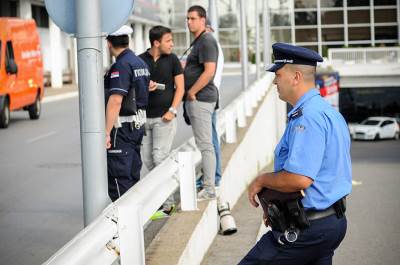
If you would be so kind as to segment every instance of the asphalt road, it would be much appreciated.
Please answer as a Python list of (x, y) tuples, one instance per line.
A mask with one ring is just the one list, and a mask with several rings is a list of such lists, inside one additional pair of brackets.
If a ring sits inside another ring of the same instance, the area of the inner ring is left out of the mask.
[[(400, 204), (399, 200), (400, 178), (400, 141), (388, 140), (373, 142), (352, 142), (353, 180), (353, 190), (347, 200), (348, 208), (347, 213), (348, 227), (346, 237), (334, 255), (333, 264), (338, 265), (400, 265), (400, 231), (399, 227), (400, 219)], [(202, 265), (218, 265), (237, 264), (255, 244), (262, 217), (262, 209), (251, 207), (248, 201), (246, 191), (232, 210), (238, 229), (236, 234), (229, 236), (217, 236), (207, 253), (207, 257), (203, 260)]]
[[(80, 147), (79, 114), (78, 97), (44, 104), (41, 118), (36, 121), (30, 121), (27, 112), (15, 112), (11, 114), (11, 121), (8, 129), (0, 131), (0, 233), (0, 264), (14, 265), (41, 264), (83, 228), (83, 221)], [(222, 108), (239, 95), (241, 91), (241, 76), (223, 76), (221, 88)], [(174, 142), (175, 148), (192, 136), (191, 127), (186, 126), (179, 113), (178, 132)], [(255, 77), (251, 74), (250, 81), (254, 81)]]
[(399, 195), (400, 185), (400, 141), (389, 140), (374, 142), (352, 142), (353, 182), (353, 190), (348, 199), (348, 209), (347, 213), (348, 223), (348, 229), (346, 237), (337, 251), (334, 257), (334, 264), (341, 265), (396, 265), (400, 264), (400, 230), (399, 226), (400, 222), (400, 199)]

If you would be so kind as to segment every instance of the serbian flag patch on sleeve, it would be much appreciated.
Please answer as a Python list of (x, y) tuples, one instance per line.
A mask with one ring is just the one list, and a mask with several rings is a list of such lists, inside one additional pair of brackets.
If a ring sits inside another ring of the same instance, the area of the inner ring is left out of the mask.
[(112, 72), (110, 76), (110, 78), (115, 78), (119, 77), (119, 72), (117, 71), (113, 72)]

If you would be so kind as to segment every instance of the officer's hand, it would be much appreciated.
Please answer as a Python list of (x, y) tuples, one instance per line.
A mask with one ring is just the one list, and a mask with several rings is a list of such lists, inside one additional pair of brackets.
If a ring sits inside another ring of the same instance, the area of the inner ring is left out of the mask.
[(111, 140), (110, 135), (106, 135), (106, 149), (110, 149), (111, 147)]
[(189, 90), (187, 94), (187, 98), (189, 101), (193, 101), (196, 100), (196, 97), (194, 93)]
[(157, 83), (151, 80), (150, 79), (149, 86), (149, 91), (153, 91), (156, 90), (157, 86)]
[(248, 190), (248, 198), (250, 202), (254, 207), (258, 207), (259, 205), (255, 198), (257, 194), (261, 191), (262, 187), (257, 181), (258, 177), (249, 185)]
[(167, 112), (162, 116), (162, 120), (168, 122), (174, 119), (175, 118), (175, 114), (172, 113), (168, 111), (169, 112)]

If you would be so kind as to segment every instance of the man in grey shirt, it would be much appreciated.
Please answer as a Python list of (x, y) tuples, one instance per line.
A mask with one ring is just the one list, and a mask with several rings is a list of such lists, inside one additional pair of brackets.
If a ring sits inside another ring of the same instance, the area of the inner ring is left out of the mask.
[(191, 51), (187, 58), (186, 65), (184, 71), (186, 102), (185, 106), (187, 114), (190, 120), (196, 144), (200, 151), (202, 156), (202, 165), (204, 177), (204, 189), (199, 192), (198, 199), (201, 200), (213, 199), (216, 197), (215, 190), (215, 180), (216, 162), (215, 153), (212, 141), (212, 116), (218, 100), (218, 91), (213, 81), (216, 69), (216, 65), (218, 60), (218, 45), (212, 34), (206, 32), (206, 12), (204, 8), (195, 4), (187, 10), (187, 24), (190, 31), (195, 38), (191, 45)]

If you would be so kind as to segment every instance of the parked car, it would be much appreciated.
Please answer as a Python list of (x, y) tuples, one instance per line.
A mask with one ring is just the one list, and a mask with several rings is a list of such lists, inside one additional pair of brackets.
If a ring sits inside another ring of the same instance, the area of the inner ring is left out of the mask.
[(7, 128), (10, 120), (10, 111), (23, 109), (28, 111), (30, 119), (38, 119), (41, 112), (41, 100), (44, 94), (43, 77), (43, 63), (41, 53), (39, 36), (34, 19), (27, 20), (16, 18), (0, 18), (0, 128)]
[(390, 139), (390, 138), (399, 139), (400, 129), (398, 124), (395, 118), (387, 117), (369, 117), (358, 125), (354, 125), (351, 131), (351, 135), (353, 139), (367, 140)]

